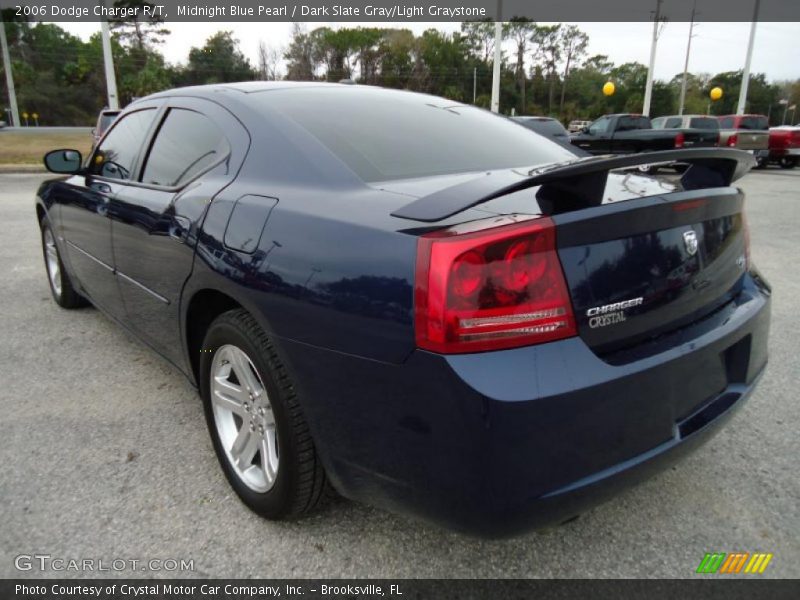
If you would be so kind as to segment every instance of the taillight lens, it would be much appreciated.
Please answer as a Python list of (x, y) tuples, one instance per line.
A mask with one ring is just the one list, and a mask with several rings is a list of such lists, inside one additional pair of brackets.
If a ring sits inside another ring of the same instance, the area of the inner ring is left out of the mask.
[(727, 142), (727, 146), (730, 147), (735, 147), (738, 141), (738, 135), (736, 134), (732, 134), (728, 137)]
[(675, 138), (674, 145), (676, 149), (685, 147), (684, 146), (685, 138), (685, 136), (683, 132), (678, 132)]
[(576, 335), (576, 327), (569, 295), (555, 246), (555, 227), (548, 217), (463, 233), (454, 228), (419, 237), (416, 273), (415, 300), (415, 332), (417, 345), (421, 348), (442, 353), (460, 353), (502, 349), (551, 341)]

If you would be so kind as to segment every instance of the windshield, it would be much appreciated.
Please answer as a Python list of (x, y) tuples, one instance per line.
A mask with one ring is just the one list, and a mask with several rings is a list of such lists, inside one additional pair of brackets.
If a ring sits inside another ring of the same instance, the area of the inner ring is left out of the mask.
[(531, 166), (576, 158), (574, 153), (545, 138), (533, 135), (515, 123), (484, 110), (434, 96), (354, 86), (270, 91), (259, 94), (257, 100), (279, 111), (308, 131), (366, 182), (440, 175), (463, 172)]
[(566, 136), (567, 133), (563, 126), (558, 121), (550, 119), (516, 119), (518, 123), (534, 131), (543, 135), (558, 136)]
[(768, 120), (766, 116), (745, 116), (740, 119), (739, 127), (740, 129), (753, 130), (768, 130)]
[(690, 128), (700, 129), (715, 130), (719, 130), (719, 123), (716, 119), (708, 117), (693, 117), (690, 121)]

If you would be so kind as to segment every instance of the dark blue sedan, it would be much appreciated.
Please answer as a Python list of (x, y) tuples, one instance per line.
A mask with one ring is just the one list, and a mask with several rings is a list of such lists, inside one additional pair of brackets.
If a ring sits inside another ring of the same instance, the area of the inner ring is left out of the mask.
[[(355, 85), (250, 82), (173, 90), (138, 100), (125, 109), (86, 160), (75, 150), (56, 150), (44, 158), (49, 170), (69, 176), (42, 184), (35, 203), (53, 300), (66, 309), (93, 304), (174, 365), (199, 388), (216, 454), (231, 485), (249, 508), (272, 519), (296, 517), (315, 508), (329, 486), (345, 496), (484, 536), (506, 535), (567, 520), (631, 482), (657, 470), (707, 439), (748, 396), (767, 362), (770, 288), (751, 263), (742, 192), (731, 185), (754, 165), (751, 156), (732, 149), (698, 149), (612, 157), (582, 157), (501, 117), (442, 98)], [(678, 181), (642, 176), (636, 167), (677, 161), (691, 165)]]

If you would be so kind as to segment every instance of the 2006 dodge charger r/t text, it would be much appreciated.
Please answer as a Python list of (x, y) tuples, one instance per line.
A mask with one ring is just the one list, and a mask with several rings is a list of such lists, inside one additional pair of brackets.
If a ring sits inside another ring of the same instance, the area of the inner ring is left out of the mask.
[[(85, 163), (76, 150), (57, 150), (44, 157), (49, 170), (69, 176), (43, 183), (35, 200), (52, 297), (65, 309), (92, 303), (181, 370), (199, 388), (215, 452), (228, 480), (247, 507), (271, 519), (290, 518), (312, 510), (328, 485), (343, 495), (479, 535), (502, 536), (565, 521), (632, 482), (658, 470), (710, 437), (748, 396), (767, 362), (770, 288), (751, 263), (742, 192), (731, 184), (754, 166), (752, 155), (733, 149), (685, 149), (634, 155), (586, 157), (487, 111), (431, 96), (355, 85), (252, 82), (179, 89), (137, 100), (124, 110)], [(678, 178), (644, 177), (638, 166), (677, 163), (690, 166)]]

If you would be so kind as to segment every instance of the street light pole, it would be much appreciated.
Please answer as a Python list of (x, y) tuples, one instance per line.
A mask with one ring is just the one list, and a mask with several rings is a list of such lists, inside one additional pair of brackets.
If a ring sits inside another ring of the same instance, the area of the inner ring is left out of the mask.
[(687, 85), (688, 67), (690, 55), (692, 38), (693, 38), (693, 30), (695, 25), (696, 5), (697, 0), (694, 0), (691, 16), (691, 21), (687, 45), (684, 69), (681, 89), (679, 107), (679, 115), (683, 115)]
[(760, 0), (755, 0), (753, 19), (751, 26), (748, 46), (745, 64), (742, 79), (737, 109), (737, 114), (740, 115), (744, 114), (746, 107), (746, 102), (749, 84), (751, 61), (760, 4)]
[(101, 30), (105, 72), (108, 98), (108, 108), (112, 110), (119, 110), (119, 105), (111, 45), (109, 25), (107, 19), (101, 19)]
[(495, 113), (499, 113), (500, 98), (499, 100), (500, 90), (500, 77), (501, 71), (502, 49), (501, 47), (502, 43), (502, 0), (498, 0), (496, 20), (495, 23), (495, 40), (493, 70), (492, 88), (491, 105), (491, 111)]
[(13, 122), (10, 125), (17, 127), (21, 125), (20, 121), (10, 58), (7, 41), (4, 22), (0, 13), (0, 45), (2, 48), (2, 54), (10, 105)]
[(649, 117), (652, 94), (653, 80), (653, 74), (655, 63), (657, 43), (659, 35), (660, 11), (661, 4), (663, 0), (657, 0), (655, 15), (654, 19), (653, 34), (651, 45), (650, 58), (644, 100), (643, 109), (642, 114)]

